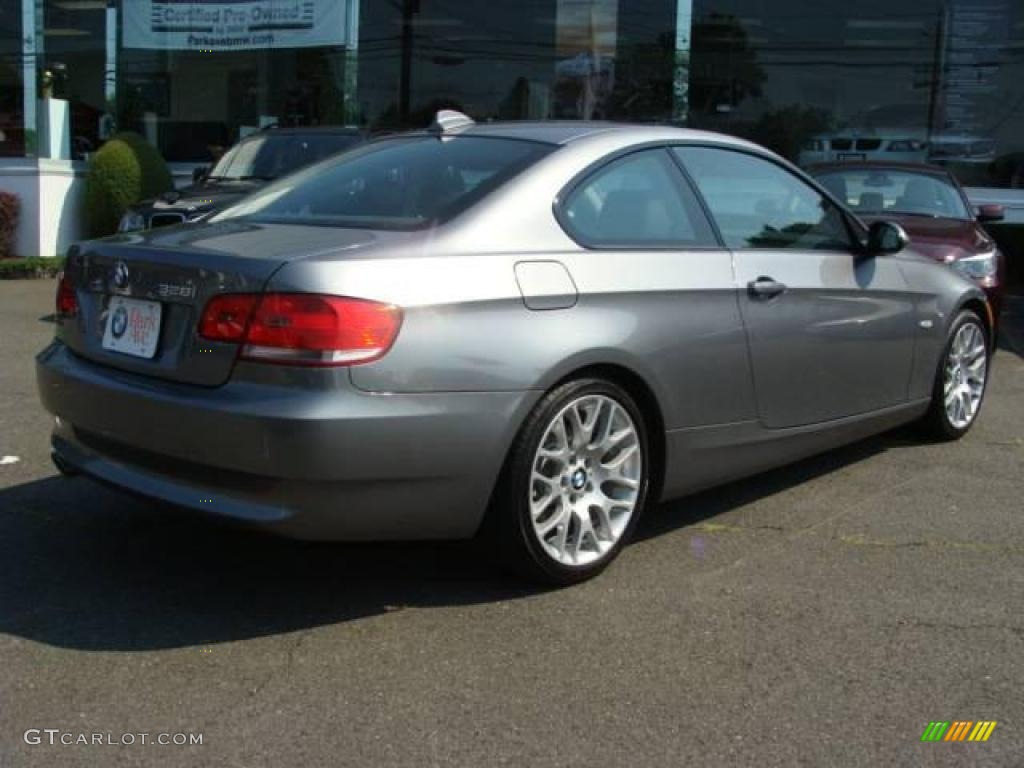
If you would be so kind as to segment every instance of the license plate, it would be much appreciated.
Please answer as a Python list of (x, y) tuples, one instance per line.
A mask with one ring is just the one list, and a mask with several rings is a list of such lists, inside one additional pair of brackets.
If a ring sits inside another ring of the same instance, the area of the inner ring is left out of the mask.
[(162, 307), (159, 302), (148, 301), (119, 297), (112, 297), (108, 305), (107, 320), (102, 342), (103, 349), (143, 358), (154, 358), (159, 336)]
[(867, 156), (866, 153), (840, 152), (837, 156), (838, 160), (842, 161), (845, 160), (866, 160)]

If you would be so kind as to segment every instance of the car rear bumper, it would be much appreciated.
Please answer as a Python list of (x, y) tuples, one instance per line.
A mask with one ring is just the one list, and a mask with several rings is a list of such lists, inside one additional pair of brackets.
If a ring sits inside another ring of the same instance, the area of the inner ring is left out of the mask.
[(297, 373), (303, 386), (268, 380), (242, 373), (220, 388), (207, 388), (160, 381), (99, 366), (79, 358), (56, 341), (37, 357), (37, 378), (42, 403), (56, 418), (52, 441), (55, 458), (66, 468), (141, 495), (200, 511), (257, 524), (291, 536), (316, 539), (367, 540), (470, 537), (478, 529), (507, 447), (538, 392), (477, 392), (414, 394), (368, 394), (352, 386), (345, 370), (322, 371), (321, 387), (310, 387), (310, 372)]

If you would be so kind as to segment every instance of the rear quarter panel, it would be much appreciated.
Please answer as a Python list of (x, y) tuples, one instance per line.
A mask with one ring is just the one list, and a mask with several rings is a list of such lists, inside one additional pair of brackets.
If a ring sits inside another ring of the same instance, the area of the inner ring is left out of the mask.
[[(666, 429), (756, 419), (744, 331), (739, 314), (728, 252), (679, 252), (577, 251), (510, 253), (290, 264), (273, 277), (272, 290), (316, 290), (396, 303), (404, 308), (403, 325), (394, 347), (379, 361), (350, 368), (354, 386), (370, 392), (421, 392), (546, 390), (574, 371), (597, 364), (620, 365), (643, 378), (659, 401)], [(572, 308), (539, 311), (527, 309), (515, 278), (515, 264), (540, 258), (564, 263), (580, 293)]]

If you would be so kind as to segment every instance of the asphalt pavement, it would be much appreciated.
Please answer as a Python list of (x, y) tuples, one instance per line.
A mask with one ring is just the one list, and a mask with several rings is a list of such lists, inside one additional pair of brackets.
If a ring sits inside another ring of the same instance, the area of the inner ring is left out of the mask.
[[(974, 430), (958, 444), (924, 444), (906, 429), (655, 509), (641, 524), (638, 541), (598, 580), (565, 590), (543, 591), (502, 578), (469, 545), (340, 545), (295, 543), (220, 525), (57, 474), (48, 459), (49, 420), (36, 399), (32, 357), (51, 337), (52, 281), (0, 282), (0, 766), (589, 766), (1022, 766), (1024, 753), (1024, 298), (1011, 301), (985, 407)], [(997, 721), (987, 743), (920, 742), (931, 721)], [(202, 745), (156, 744), (159, 735), (201, 737)]]

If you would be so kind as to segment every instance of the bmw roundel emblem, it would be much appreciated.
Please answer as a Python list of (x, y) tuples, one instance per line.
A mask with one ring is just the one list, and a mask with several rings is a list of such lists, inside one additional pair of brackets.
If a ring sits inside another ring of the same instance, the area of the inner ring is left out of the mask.
[(114, 338), (119, 339), (123, 336), (127, 328), (128, 322), (128, 317), (126, 309), (120, 305), (115, 311), (111, 321), (111, 333)]
[(118, 261), (114, 269), (113, 276), (113, 283), (116, 288), (123, 289), (128, 286), (129, 278), (129, 272), (126, 263), (122, 261)]

